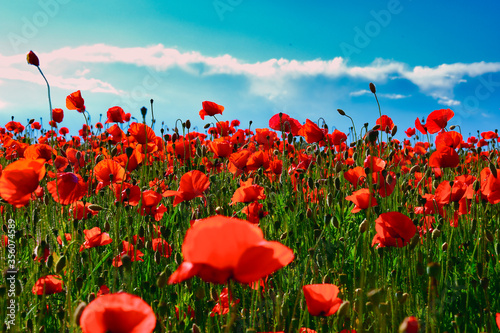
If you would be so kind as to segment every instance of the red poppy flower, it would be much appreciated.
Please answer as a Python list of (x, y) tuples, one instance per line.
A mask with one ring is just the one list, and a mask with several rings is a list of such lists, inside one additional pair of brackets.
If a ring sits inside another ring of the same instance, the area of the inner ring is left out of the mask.
[(217, 114), (222, 114), (224, 110), (224, 107), (213, 102), (209, 101), (203, 101), (202, 104), (203, 109), (199, 111), (199, 114), (202, 120), (204, 120), (205, 116), (213, 116)]
[(458, 166), (460, 162), (459, 154), (452, 148), (447, 146), (441, 146), (430, 156), (428, 166), (435, 168), (444, 168), (449, 167), (454, 168)]
[(412, 137), (414, 134), (415, 136), (416, 130), (415, 128), (410, 128), (412, 127), (408, 128), (405, 132), (405, 133), (407, 136), (408, 137)]
[(364, 161), (364, 168), (369, 168), (371, 172), (379, 172), (385, 169), (386, 163), (385, 161), (375, 156), (367, 156), (367, 157)]
[(99, 183), (100, 183), (98, 189), (99, 189), (112, 183), (120, 183), (125, 180), (126, 176), (126, 172), (124, 168), (120, 164), (115, 161), (111, 159), (106, 159), (99, 162), (94, 168), (94, 172)]
[(31, 200), (31, 195), (38, 187), (45, 174), (44, 160), (40, 159), (35, 160), (23, 159), (14, 162), (6, 166), (2, 171), (0, 178), (0, 196), (10, 204), (17, 208), (25, 206)]
[(33, 65), (37, 67), (39, 67), (39, 60), (37, 56), (34, 52), (30, 50), (30, 51), (27, 55), (27, 60), (28, 64)]
[(166, 240), (164, 240), (160, 238), (155, 238), (153, 239), (152, 240), (152, 247), (153, 251), (158, 252), (163, 256), (167, 258), (171, 255), (172, 251), (171, 247)]
[(436, 110), (432, 112), (427, 118), (427, 122), (425, 126), (428, 132), (431, 134), (437, 133), (447, 127), (447, 122), (454, 116), (454, 112), (450, 109), (442, 109), (440, 110)]
[(202, 172), (197, 170), (193, 170), (186, 173), (181, 177), (178, 190), (176, 191), (168, 190), (163, 193), (163, 197), (175, 196), (173, 204), (175, 206), (181, 202), (185, 201), (189, 201), (197, 197), (201, 197), (204, 198), (204, 192), (209, 188), (210, 184), (209, 178)]
[(52, 110), (52, 118), (56, 123), (60, 123), (62, 122), (64, 117), (64, 113), (63, 109), (57, 108), (56, 108)]
[(242, 209), (242, 213), (247, 215), (247, 220), (252, 223), (257, 224), (260, 222), (260, 219), (268, 215), (268, 212), (264, 212), (263, 209), (263, 205), (260, 203), (256, 202), (252, 202), (247, 206)]
[(137, 206), (141, 200), (141, 191), (139, 186), (131, 184), (124, 182), (120, 184), (113, 184), (113, 190), (116, 198), (116, 202), (123, 202), (131, 206)]
[(336, 129), (335, 128), (334, 132), (329, 135), (330, 143), (335, 146), (339, 146), (344, 142), (347, 140), (347, 135), (344, 133)]
[(65, 173), (61, 173), (57, 175), (57, 186), (56, 184), (56, 180), (47, 183), (47, 188), (55, 201), (63, 205), (67, 205), (75, 202), (79, 200), (84, 197), (87, 193), (87, 183), (83, 181), (82, 177), (70, 172)]
[(83, 231), (85, 236), (85, 241), (81, 246), (79, 251), (81, 252), (85, 249), (93, 248), (94, 247), (107, 245), (111, 243), (112, 241), (108, 233), (103, 233), (99, 227), (95, 227), (91, 229)]
[(259, 200), (263, 200), (267, 197), (264, 193), (264, 188), (256, 184), (252, 184), (254, 178), (249, 178), (246, 182), (240, 181), (240, 186), (235, 192), (232, 197), (231, 201), (231, 205), (237, 202), (247, 203)]
[(500, 313), (496, 313), (496, 323), (499, 330), (500, 330)]
[(148, 126), (144, 124), (135, 122), (130, 125), (128, 131), (130, 134), (138, 143), (143, 144), (154, 142), (155, 142), (156, 136), (156, 135), (152, 129)]
[(299, 130), (298, 134), (304, 137), (307, 143), (315, 143), (319, 142), (323, 140), (327, 132), (327, 130), (325, 129), (321, 129), (313, 122), (308, 119), (306, 119), (306, 124), (302, 126), (303, 127)]
[(119, 255), (114, 258), (113, 257), (112, 265), (115, 267), (119, 267), (123, 265), (122, 260), (123, 256), (127, 255), (130, 257), (131, 261), (144, 261), (142, 258), (143, 254), (142, 252), (136, 249), (135, 249), (134, 245), (133, 245), (126, 241), (122, 241), (122, 251)]
[(229, 156), (233, 151), (232, 145), (231, 142), (223, 138), (218, 138), (208, 143), (208, 146), (210, 149), (214, 154), (216, 158), (221, 158)]
[(124, 123), (127, 116), (122, 108), (118, 106), (115, 106), (108, 109), (107, 114), (108, 120), (104, 123)]
[(96, 295), (96, 297), (99, 297), (105, 295), (110, 294), (110, 289), (105, 285), (101, 285), (103, 286), (100, 286), (99, 290)]
[(147, 303), (137, 296), (126, 293), (119, 293), (104, 295), (93, 300), (84, 310), (80, 319), (80, 325), (84, 333), (128, 332), (131, 333), (151, 333), (155, 329), (156, 323), (155, 315), (152, 309)]
[(271, 148), (276, 140), (277, 140), (277, 136), (276, 132), (271, 131), (267, 128), (259, 128), (261, 129), (256, 129), (256, 133), (254, 137), (252, 138), (260, 145), (261, 145), (264, 150), (267, 150)]
[(376, 200), (373, 195), (370, 195), (370, 190), (366, 188), (364, 188), (357, 191), (353, 192), (353, 194), (349, 196), (346, 197), (346, 200), (353, 202), (355, 205), (351, 212), (352, 213), (356, 213), (360, 211), (369, 207), (373, 207), (378, 205)]
[(75, 219), (79, 220), (86, 219), (90, 217), (98, 214), (98, 211), (94, 211), (89, 208), (92, 204), (88, 202), (84, 204), (82, 201), (78, 201), (72, 204), (71, 205), (69, 211), (70, 215)]
[(240, 121), (236, 119), (235, 119), (231, 121), (231, 125), (232, 127), (236, 127), (240, 126)]
[(394, 124), (391, 118), (386, 115), (382, 115), (381, 117), (377, 119), (376, 124), (380, 125), (380, 126), (379, 130), (387, 133), (391, 133), (392, 129), (394, 128)]
[(120, 128), (116, 123), (109, 128), (105, 131), (110, 134), (112, 138), (112, 143), (116, 144), (116, 143), (120, 142), (126, 138), (126, 134)]
[(167, 210), (165, 206), (162, 204), (159, 206), (157, 205), (161, 203), (162, 195), (152, 190), (147, 190), (142, 192), (141, 201), (141, 205), (138, 211), (142, 216), (149, 215), (154, 216), (155, 220), (158, 221), (162, 219), (163, 215)]
[(355, 188), (359, 186), (366, 178), (365, 168), (359, 166), (344, 172), (344, 178), (350, 182)]
[[(72, 239), (72, 238), (71, 234), (67, 233), (64, 234), (64, 235), (66, 242), (70, 242)], [(56, 241), (57, 239), (58, 244), (62, 246), (63, 245), (63, 241), (60, 235), (58, 235)]]
[(283, 131), (288, 133), (291, 132), (293, 136), (299, 135), (299, 131), (302, 126), (299, 121), (295, 119), (284, 113), (278, 113), (273, 116), (269, 121), (269, 128), (273, 129), (277, 131)]
[(342, 303), (342, 300), (337, 297), (339, 290), (337, 286), (332, 284), (314, 284), (312, 285), (304, 285), (303, 290), (306, 301), (307, 306), (309, 313), (313, 316), (328, 316), (332, 315), (337, 312), (338, 309)]
[(27, 159), (44, 159), (45, 161), (46, 162), (51, 164), (53, 155), (57, 155), (57, 151), (48, 145), (46, 144), (33, 144), (31, 145), (25, 149), (24, 153), (24, 157)]
[(85, 110), (84, 100), (81, 95), (81, 91), (79, 90), (67, 96), (66, 101), (66, 107), (70, 110), (76, 110), (82, 114)]
[(215, 316), (215, 314), (224, 315), (229, 313), (230, 306), (229, 304), (231, 300), (231, 307), (233, 307), (240, 302), (239, 298), (234, 302), (232, 296), (228, 294), (228, 290), (227, 288), (223, 288), (216, 305), (215, 305), (210, 314), (211, 318)]
[(407, 244), (416, 233), (416, 227), (408, 216), (398, 212), (388, 212), (386, 213), (382, 213), (376, 220), (375, 228), (378, 233), (373, 237), (372, 246), (378, 243), (378, 247), (402, 247)]
[(31, 128), (36, 130), (40, 130), (41, 128), (41, 124), (38, 122), (34, 122), (31, 124)]
[(219, 216), (214, 216), (197, 222), (187, 231), (182, 248), (184, 261), (169, 278), (169, 284), (178, 283), (198, 275), (204, 281), (222, 284), (227, 282), (231, 278), (242, 283), (249, 283), (260, 279), (289, 264), (294, 258), (292, 250), (278, 242), (265, 240), (261, 229), (244, 220)]
[(48, 295), (62, 292), (62, 280), (60, 276), (56, 275), (48, 275), (42, 277), (38, 279), (32, 289), (32, 293), (36, 295)]
[(417, 318), (413, 316), (409, 316), (411, 317), (406, 317), (399, 327), (399, 332), (402, 333), (418, 333), (420, 329), (420, 327), (419, 322)]

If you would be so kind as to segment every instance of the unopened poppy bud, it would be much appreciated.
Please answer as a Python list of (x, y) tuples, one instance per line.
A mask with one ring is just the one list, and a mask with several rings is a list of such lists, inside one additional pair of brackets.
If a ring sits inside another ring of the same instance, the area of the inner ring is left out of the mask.
[(418, 172), (420, 172), (421, 168), (420, 169), (420, 165), (416, 164), (418, 165), (414, 165), (410, 170), (411, 175), (412, 174)]
[(147, 112), (147, 108), (143, 106), (140, 110), (141, 112), (141, 116), (142, 114), (143, 118), (146, 116)]
[(160, 288), (162, 288), (166, 286), (168, 279), (166, 274), (164, 273), (166, 272), (161, 272), (157, 280), (157, 286)]
[(56, 264), (55, 271), (56, 273), (60, 273), (64, 268), (66, 265), (66, 258), (65, 256), (61, 256), (57, 262)]
[(126, 254), (121, 257), (122, 265), (123, 265), (125, 269), (130, 270), (132, 261), (130, 256), (127, 254)]
[(448, 243), (446, 242), (445, 241), (442, 245), (442, 251), (447, 251), (448, 247)]
[(485, 235), (485, 239), (489, 242), (493, 242), (494, 238), (493, 234), (488, 230), (486, 230)]
[(91, 301), (95, 300), (96, 297), (95, 292), (94, 294), (93, 292), (89, 294), (88, 299), (87, 298), (88, 303), (93, 302)]
[[(100, 211), (104, 209), (102, 206), (96, 204), (92, 204), (88, 206), (88, 210), (89, 209), (93, 211)], [(112, 174), (109, 175), (112, 176)]]
[(201, 333), (201, 330), (194, 322), (192, 328), (192, 333)]
[(381, 127), (381, 125), (380, 124), (376, 124), (372, 129), (374, 131), (376, 131), (380, 129)]
[(83, 312), (87, 304), (85, 302), (81, 301), (76, 308), (73, 314), (73, 318), (74, 322), (77, 326), (80, 326), (80, 319)]
[(432, 233), (432, 239), (434, 240), (440, 237), (442, 233), (441, 230), (437, 229), (434, 229)]
[(364, 233), (367, 229), (368, 227), (368, 223), (366, 219), (364, 220), (363, 220), (361, 224), (359, 226), (359, 232), (360, 234)]
[(376, 88), (374, 84), (372, 83), (370, 83), (369, 86), (371, 92), (375, 94), (376, 92)]
[(392, 130), (391, 135), (391, 136), (395, 136), (397, 133), (397, 125), (395, 125)]
[(456, 127), (456, 125), (451, 125), (449, 129), (452, 130), (454, 130)]
[(32, 51), (30, 51), (27, 55), (27, 60), (28, 64), (35, 65), (33, 66), (39, 67), (39, 60), (35, 53)]
[(498, 178), (496, 177), (498, 176), (496, 167), (493, 165), (494, 164), (490, 162), (489, 164), (489, 168), (494, 178)]
[(345, 317), (349, 318), (350, 316), (349, 312), (350, 306), (350, 302), (348, 301), (344, 301), (340, 306), (338, 310), (338, 316), (341, 317)]
[(340, 115), (344, 116), (347, 114), (341, 109), (337, 109), (337, 110)]
[(191, 125), (191, 123), (189, 119), (187, 121), (186, 119), (185, 126), (187, 129), (190, 129)]

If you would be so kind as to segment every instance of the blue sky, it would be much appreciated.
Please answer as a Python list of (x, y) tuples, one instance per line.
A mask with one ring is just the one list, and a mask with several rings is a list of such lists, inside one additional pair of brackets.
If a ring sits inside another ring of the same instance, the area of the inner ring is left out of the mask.
[(189, 120), (202, 131), (204, 123), (198, 116), (202, 101), (211, 100), (226, 107), (221, 120), (239, 119), (245, 128), (251, 119), (253, 128), (266, 127), (271, 116), (282, 111), (302, 122), (324, 118), (330, 127), (347, 132), (351, 122), (337, 113), (338, 108), (345, 110), (360, 128), (366, 121), (373, 125), (379, 115), (373, 95), (368, 90), (369, 82), (375, 82), (383, 113), (391, 117), (398, 126), (400, 134), (409, 127), (413, 127), (415, 118), (425, 116), (436, 109), (451, 108), (457, 116), (449, 123), (460, 125), (464, 134), (495, 129), (499, 119), (500, 97), (500, 24), (497, 18), (500, 4), (493, 0), (479, 2), (410, 0), (327, 2), (232, 0), (143, 1), (139, 2), (111, 1), (40, 0), (36, 1), (17, 0), (3, 3), (0, 18), (0, 125), (4, 125), (13, 116), (24, 124), (27, 119), (43, 117), (46, 126), (48, 115), (45, 84), (35, 67), (26, 65), (26, 53), (32, 50), (40, 57), (40, 66), (51, 83), (53, 106), (65, 109), (65, 119), (62, 124), (74, 133), (83, 123), (82, 115), (65, 108), (65, 96), (80, 89), (93, 123), (98, 122), (100, 113), (105, 122), (107, 108), (118, 105), (140, 119), (140, 107), (149, 105), (150, 98), (155, 100), (156, 131), (164, 124), (172, 128), (176, 119)]

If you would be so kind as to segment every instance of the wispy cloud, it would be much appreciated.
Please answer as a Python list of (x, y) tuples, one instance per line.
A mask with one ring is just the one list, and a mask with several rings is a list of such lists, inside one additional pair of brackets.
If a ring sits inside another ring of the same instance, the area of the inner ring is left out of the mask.
[[(411, 97), (411, 95), (407, 95), (391, 93), (392, 94), (385, 93), (381, 93), (383, 94), (378, 94), (376, 95), (382, 98), (393, 99), (401, 99)], [(358, 91), (352, 92), (348, 95), (355, 97), (356, 97), (368, 94), (372, 94), (371, 91), (367, 90), (360, 90)]]
[[(95, 44), (76, 47), (66, 47), (44, 54), (39, 55), (44, 68), (55, 66), (74, 66), (74, 62), (84, 64), (112, 64), (119, 63), (145, 67), (158, 72), (167, 71), (173, 68), (178, 68), (191, 75), (199, 76), (228, 75), (246, 76), (250, 83), (250, 92), (271, 99), (286, 95), (290, 90), (290, 82), (296, 79), (315, 77), (323, 77), (334, 79), (346, 77), (357, 80), (383, 82), (393, 79), (405, 79), (416, 85), (422, 93), (435, 99), (441, 104), (450, 106), (459, 105), (458, 101), (454, 100), (454, 89), (458, 84), (466, 82), (466, 77), (475, 77), (487, 73), (500, 72), (500, 62), (490, 63), (485, 62), (444, 64), (435, 67), (417, 66), (412, 68), (406, 64), (391, 60), (377, 59), (367, 66), (351, 66), (342, 56), (327, 60), (318, 59), (307, 61), (283, 59), (269, 59), (261, 62), (249, 63), (227, 54), (218, 56), (207, 56), (195, 51), (183, 52), (174, 48), (167, 48), (161, 44), (144, 47), (123, 48), (104, 44)], [(118, 95), (125, 93), (102, 78), (90, 78), (90, 70), (86, 68), (76, 73), (76, 78), (57, 75), (49, 77), (52, 85), (67, 89), (79, 89)], [(20, 55), (7, 57), (0, 55), (0, 79), (29, 81), (42, 84), (36, 72), (24, 70), (26, 63), (25, 57)], [(390, 99), (402, 99), (410, 96), (395, 93), (378, 95)], [(367, 91), (357, 91), (349, 95), (356, 96), (364, 95)]]

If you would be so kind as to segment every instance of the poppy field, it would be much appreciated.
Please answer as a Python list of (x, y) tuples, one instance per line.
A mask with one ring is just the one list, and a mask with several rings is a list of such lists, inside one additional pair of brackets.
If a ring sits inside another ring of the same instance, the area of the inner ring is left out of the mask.
[[(244, 126), (221, 105), (207, 100), (190, 117), (206, 121), (203, 133), (193, 130), (189, 119), (178, 119), (171, 130), (156, 123), (153, 104), (140, 110), (141, 121), (131, 122), (131, 115), (118, 106), (108, 108), (106, 123), (89, 123), (83, 94), (80, 90), (67, 95), (66, 109), (53, 108), (47, 81), (50, 117), (49, 130), (33, 119), (24, 125), (13, 118), (0, 129), (0, 211), (2, 222), (0, 261), (3, 277), (0, 288), (3, 331), (16, 332), (376, 332), (498, 332), (500, 325), (500, 217), (499, 137), (495, 128), (466, 138), (453, 123), (454, 112), (450, 109), (430, 110), (425, 119), (416, 119), (398, 141), (398, 128), (379, 105), (375, 85), (369, 85), (379, 117), (375, 124), (361, 124), (339, 108), (337, 116), (351, 118), (352, 128), (332, 131), (323, 120), (295, 119), (284, 113), (272, 115), (267, 128)], [(78, 135), (71, 136), (64, 124), (64, 113), (82, 113), (82, 125)], [(29, 52), (28, 61), (45, 78), (35, 53)]]

